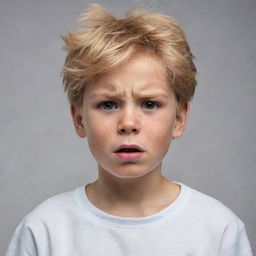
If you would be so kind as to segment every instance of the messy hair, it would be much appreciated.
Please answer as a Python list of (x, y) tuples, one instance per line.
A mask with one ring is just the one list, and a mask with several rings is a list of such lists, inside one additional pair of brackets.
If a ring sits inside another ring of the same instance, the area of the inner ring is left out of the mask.
[(173, 19), (166, 15), (145, 11), (141, 8), (137, 7), (128, 12), (125, 18), (119, 19), (115, 17), (101, 6), (95, 3), (91, 5), (87, 12), (81, 14), (81, 25), (77, 30), (73, 31), (62, 37), (65, 43), (65, 48), (68, 52), (62, 72), (63, 76), (64, 91), (67, 92), (69, 103), (79, 108), (83, 105), (83, 94), (87, 85), (94, 82), (96, 78), (113, 69), (139, 52), (148, 52), (158, 58), (162, 63), (165, 68), (167, 78), (175, 94), (176, 100), (181, 106), (185, 106), (193, 97), (196, 85), (196, 68), (193, 62), (194, 57), (191, 52), (184, 32)]

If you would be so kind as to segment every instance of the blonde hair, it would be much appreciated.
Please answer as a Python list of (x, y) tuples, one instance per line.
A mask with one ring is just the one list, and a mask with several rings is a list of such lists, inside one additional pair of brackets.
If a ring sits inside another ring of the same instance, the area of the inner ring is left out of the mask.
[(68, 52), (62, 72), (63, 76), (64, 91), (67, 92), (69, 103), (79, 108), (83, 105), (83, 93), (86, 86), (94, 81), (99, 76), (111, 70), (130, 58), (135, 54), (139, 52), (149, 52), (160, 59), (166, 70), (167, 78), (174, 91), (178, 103), (182, 106), (186, 105), (193, 97), (195, 89), (197, 83), (195, 77), (196, 73), (196, 69), (193, 62), (193, 56), (187, 43), (185, 34), (173, 19), (163, 14), (151, 13), (138, 7), (133, 9), (122, 19), (118, 19), (98, 4), (91, 4), (90, 9), (86, 12), (81, 14), (81, 19), (82, 25), (77, 30), (73, 31), (62, 37), (65, 43), (65, 48)]

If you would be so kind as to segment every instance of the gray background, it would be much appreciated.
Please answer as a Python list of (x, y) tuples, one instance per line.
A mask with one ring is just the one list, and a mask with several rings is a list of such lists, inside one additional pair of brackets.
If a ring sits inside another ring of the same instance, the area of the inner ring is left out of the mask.
[[(28, 0), (1, 0), (0, 5), (0, 122), (0, 152), (1, 156), (0, 167), (0, 255), (3, 255), (15, 228), (25, 215), (43, 200), (55, 194), (70, 190), (78, 186), (94, 181), (97, 176), (96, 165), (89, 151), (86, 140), (79, 139), (74, 131), (65, 94), (63, 93), (60, 72), (66, 54), (61, 49), (63, 43), (59, 36), (77, 26), (77, 15), (86, 8), (89, 1), (75, 0), (36, 1)], [(163, 173), (170, 179), (184, 183), (223, 202), (242, 219), (246, 226), (252, 246), (256, 251), (256, 220), (255, 193), (256, 181), (255, 174), (256, 152), (255, 147), (256, 137), (255, 106), (256, 86), (256, 2), (252, 0), (224, 0), (220, 1), (200, 0), (178, 0), (168, 1), (161, 0), (147, 3), (156, 3), (156, 10), (174, 17), (186, 32), (193, 52), (197, 58), (196, 63), (198, 70), (198, 86), (192, 106), (186, 134), (181, 139), (174, 141), (165, 159)], [(123, 15), (130, 7), (143, 2), (137, 1), (126, 2), (114, 0), (106, 1), (97, 1), (117, 15)]]

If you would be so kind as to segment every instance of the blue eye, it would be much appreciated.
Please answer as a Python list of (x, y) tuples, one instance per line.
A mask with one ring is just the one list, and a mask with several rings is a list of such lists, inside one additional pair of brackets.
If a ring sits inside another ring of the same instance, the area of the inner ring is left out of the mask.
[(147, 109), (154, 109), (155, 106), (159, 107), (159, 104), (157, 102), (151, 101), (145, 101), (144, 104), (145, 102), (144, 106), (145, 105)]
[(103, 109), (106, 110), (112, 110), (112, 107), (117, 104), (113, 103), (115, 102), (109, 101), (105, 101), (107, 102), (103, 102), (98, 105), (98, 107)]
[[(119, 107), (117, 105), (115, 102), (111, 101), (105, 101), (100, 103), (97, 105), (97, 109), (98, 108), (105, 110), (113, 110)], [(142, 104), (144, 109), (152, 110), (160, 107), (160, 104), (158, 102), (152, 101), (144, 101)]]

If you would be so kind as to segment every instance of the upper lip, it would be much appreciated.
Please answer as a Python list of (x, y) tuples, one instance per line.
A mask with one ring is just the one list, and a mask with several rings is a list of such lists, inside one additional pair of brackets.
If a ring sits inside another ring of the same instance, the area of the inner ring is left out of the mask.
[(142, 152), (144, 152), (144, 150), (140, 147), (137, 145), (133, 144), (127, 145), (129, 144), (123, 144), (121, 145), (116, 148), (114, 152), (116, 153), (118, 151), (124, 148), (133, 148), (138, 150)]

